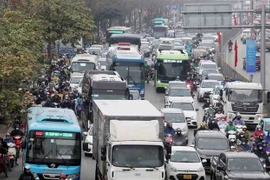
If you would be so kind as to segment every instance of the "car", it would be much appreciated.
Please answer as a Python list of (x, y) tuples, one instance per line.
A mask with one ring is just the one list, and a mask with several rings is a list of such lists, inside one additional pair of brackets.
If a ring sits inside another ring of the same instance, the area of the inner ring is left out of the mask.
[(130, 90), (130, 95), (132, 95), (132, 100), (141, 100), (141, 98), (140, 94), (138, 90), (130, 89), (129, 92)]
[(213, 94), (210, 95), (210, 99), (209, 100), (210, 104), (214, 105), (212, 106), (215, 107), (216, 107), (216, 105), (219, 101), (220, 103), (220, 90), (223, 90), (224, 89), (222, 85), (217, 85), (214, 87)]
[(168, 94), (168, 90), (171, 88), (177, 87), (182, 88), (188, 88), (188, 87), (185, 81), (169, 81), (167, 87), (164, 88), (166, 89), (165, 94), (167, 92)]
[(221, 131), (203, 130), (199, 130), (201, 131), (197, 131), (192, 143), (190, 146), (195, 148), (197, 151), (201, 159), (206, 159), (206, 162), (203, 163), (203, 165), (205, 169), (206, 172), (210, 172), (211, 170), (211, 164), (210, 162), (212, 157), (217, 156), (219, 156), (222, 152), (227, 151), (230, 149), (229, 143), (227, 138), (225, 134), (224, 135)]
[(210, 94), (214, 93), (213, 92), (214, 87), (219, 84), (217, 80), (202, 80), (200, 84), (199, 86), (198, 84), (197, 90), (198, 94), (197, 95), (197, 100), (200, 102), (202, 102), (206, 100), (210, 100)]
[(188, 137), (189, 132), (187, 123), (186, 118), (183, 111), (179, 109), (175, 108), (163, 108), (160, 110), (162, 114), (163, 114), (165, 119), (164, 120), (164, 126), (166, 126), (166, 123), (171, 122), (172, 124), (172, 126), (175, 130), (179, 128), (182, 130), (182, 134), (187, 137)]
[(242, 180), (240, 179), (256, 180), (258, 179), (263, 180), (270, 179), (270, 176), (266, 171), (263, 164), (260, 159), (256, 154), (247, 152), (224, 152), (219, 155), (219, 157), (212, 157), (211, 162), (210, 179), (216, 179), (220, 180), (235, 179)]
[(91, 47), (86, 51), (90, 54), (100, 56), (103, 54), (103, 50), (101, 48), (97, 47)]
[(170, 105), (170, 106), (168, 107), (173, 108), (181, 109), (185, 115), (188, 125), (188, 126), (193, 128), (197, 128), (197, 112), (195, 111), (199, 111), (199, 109), (195, 109), (194, 106), (193, 102), (185, 101), (173, 101)]
[[(270, 39), (268, 38), (266, 38), (265, 41), (265, 49), (269, 51), (270, 51)], [(257, 42), (256, 49), (259, 53), (260, 51), (261, 45), (260, 44), (261, 42), (260, 41), (262, 40), (258, 39)]]
[(251, 29), (244, 29), (241, 34), (241, 40), (243, 44), (246, 44), (246, 40), (252, 39), (251, 38)]
[(208, 76), (210, 74), (219, 74), (219, 71), (216, 69), (205, 69), (207, 70), (203, 70), (201, 76), (202, 78), (200, 79), (209, 79)]
[(106, 58), (104, 58), (100, 57), (98, 60), (98, 69), (101, 70), (106, 70)]
[(93, 48), (100, 48), (103, 52), (105, 49), (104, 45), (94, 44), (90, 47)]
[(93, 155), (93, 125), (90, 125), (89, 128), (88, 132), (83, 132), (84, 136), (85, 136), (84, 143), (88, 143), (88, 149), (89, 150), (85, 151), (84, 152), (86, 156), (91, 155)]
[(220, 85), (224, 80), (224, 76), (222, 74), (218, 73), (209, 73), (207, 77), (209, 80), (217, 80), (219, 83)]
[[(186, 146), (172, 146), (169, 154), (166, 155), (166, 164), (165, 162), (166, 168), (167, 177), (166, 179), (176, 180), (177, 179), (191, 179), (202, 180), (206, 180), (206, 174), (202, 164), (202, 161), (194, 148)], [(207, 160), (203, 160), (204, 163)]]
[(83, 79), (83, 76), (71, 76), (70, 79), (70, 86), (72, 89), (80, 87), (79, 86), (80, 81)]
[(165, 101), (165, 106), (169, 106), (170, 103), (177, 100), (190, 101), (194, 102), (193, 97), (194, 97), (191, 93), (189, 88), (186, 88), (182, 87), (184, 88), (174, 87), (173, 89), (173, 87), (169, 89), (165, 94), (164, 103)]
[[(260, 56), (258, 53), (256, 56), (256, 70), (258, 70), (258, 72), (261, 68), (261, 63)], [(243, 69), (246, 70), (246, 57), (244, 57), (243, 60)]]
[(199, 74), (201, 75), (203, 70), (218, 70), (220, 69), (215, 62), (209, 61), (208, 60), (206, 61), (202, 60), (204, 61), (200, 61), (199, 66)]

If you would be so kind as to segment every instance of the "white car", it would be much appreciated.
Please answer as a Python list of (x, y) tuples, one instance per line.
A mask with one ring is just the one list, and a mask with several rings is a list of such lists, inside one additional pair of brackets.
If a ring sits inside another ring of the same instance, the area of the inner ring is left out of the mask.
[(174, 108), (164, 108), (160, 110), (162, 111), (160, 112), (164, 115), (165, 119), (164, 121), (165, 121), (164, 125), (165, 127), (167, 122), (171, 122), (172, 124), (172, 126), (176, 131), (179, 127), (182, 131), (182, 134), (187, 137), (188, 137), (189, 132), (188, 127), (185, 116), (182, 110)]
[(106, 58), (104, 58), (100, 57), (98, 60), (98, 69), (100, 70), (104, 70), (102, 71), (107, 70), (106, 63)]
[(183, 101), (174, 101), (170, 104), (170, 108), (174, 108), (181, 109), (183, 112), (185, 116), (189, 127), (191, 127), (196, 128), (198, 123), (197, 122), (197, 111), (199, 111), (199, 109), (195, 109), (194, 106), (193, 102)]
[(166, 89), (165, 93), (168, 93), (168, 90), (171, 88), (177, 87), (182, 88), (189, 88), (186, 83), (185, 81), (169, 81), (168, 85), (167, 86), (166, 88), (165, 86), (165, 91)]
[(206, 174), (203, 165), (201, 164), (206, 162), (205, 158), (204, 160), (203, 158), (202, 162), (197, 152), (193, 147), (185, 146), (172, 146), (171, 149), (171, 155), (166, 155), (166, 159), (167, 159), (166, 165), (167, 179), (191, 179), (202, 180), (202, 179), (206, 180)]
[(197, 92), (198, 92), (197, 96), (197, 100), (200, 102), (202, 102), (206, 100), (209, 100), (210, 98), (210, 96), (213, 92), (214, 87), (219, 84), (217, 80), (202, 80), (200, 84), (197, 88)]
[(70, 86), (72, 89), (80, 87), (79, 86), (80, 82), (83, 78), (83, 76), (71, 76), (70, 79)]
[(200, 76), (202, 74), (203, 70), (218, 70), (221, 68), (218, 68), (217, 64), (214, 62), (210, 61), (206, 61), (201, 63), (200, 62), (199, 71)]
[(88, 132), (84, 132), (83, 134), (85, 135), (84, 145), (87, 145), (88, 148), (87, 149), (89, 150), (85, 151), (84, 151), (86, 156), (89, 155), (93, 155), (93, 125), (90, 125)]
[(208, 77), (209, 80), (217, 80), (219, 83), (220, 85), (224, 80), (224, 76), (221, 74), (213, 73), (209, 73), (207, 77)]
[(173, 87), (169, 89), (165, 94), (164, 103), (165, 101), (165, 107), (171, 105), (169, 104), (173, 102), (174, 101), (182, 101), (180, 100), (187, 101), (192, 101), (192, 102), (194, 101), (193, 96), (192, 96), (189, 88), (184, 88), (174, 87), (173, 89)]
[(215, 107), (217, 102), (219, 102), (220, 98), (220, 90), (224, 89), (223, 88), (223, 86), (222, 85), (218, 85), (216, 86), (215, 86), (213, 90), (213, 94), (210, 95), (210, 103)]

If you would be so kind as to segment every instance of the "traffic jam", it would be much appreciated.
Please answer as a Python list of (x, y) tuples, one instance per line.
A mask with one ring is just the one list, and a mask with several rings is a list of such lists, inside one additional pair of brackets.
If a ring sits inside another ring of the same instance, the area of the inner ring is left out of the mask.
[[(85, 159), (92, 159), (94, 166), (89, 165), (87, 169), (94, 169), (94, 179), (127, 179), (146, 180), (150, 179), (163, 180), (215, 180), (270, 179), (270, 157), (269, 137), (270, 119), (263, 117), (263, 110), (262, 85), (258, 83), (240, 81), (222, 74), (222, 67), (217, 66), (216, 59), (219, 38), (216, 33), (184, 33), (180, 22), (173, 28), (165, 18), (155, 18), (153, 22), (153, 26), (150, 32), (141, 34), (133, 33), (131, 28), (122, 26), (113, 26), (106, 30), (106, 44), (93, 44), (86, 48), (79, 49), (71, 55), (64, 52), (61, 58), (52, 61), (50, 65), (43, 68), (42, 77), (26, 93), (32, 103), (28, 110), (23, 133), (19, 128), (23, 122), (19, 118), (14, 127), (16, 132), (7, 133), (4, 141), (12, 136), (20, 135), (20, 141), (10, 142), (8, 150), (10, 153), (8, 163), (4, 166), (6, 170), (13, 167), (21, 155), (25, 172), (30, 169), (35, 180), (55, 179), (78, 180), (84, 178), (81, 173), (82, 163)], [(162, 108), (158, 107), (149, 100), (149, 96), (162, 96)]]

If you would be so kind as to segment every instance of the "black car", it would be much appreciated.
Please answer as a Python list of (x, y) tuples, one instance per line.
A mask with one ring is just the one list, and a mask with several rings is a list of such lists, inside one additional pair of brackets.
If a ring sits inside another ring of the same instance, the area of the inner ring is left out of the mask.
[(224, 180), (228, 179), (247, 180), (258, 180), (256, 179), (264, 180), (268, 179), (269, 180), (270, 178), (269, 174), (266, 172), (262, 162), (255, 154), (247, 152), (224, 152), (219, 155), (219, 157), (213, 157), (211, 160), (211, 170), (210, 174), (211, 178), (209, 179)]
[(227, 138), (226, 135), (219, 131), (205, 130), (199, 130), (201, 131), (197, 131), (192, 144), (199, 154), (201, 159), (203, 160), (204, 159), (207, 161), (203, 163), (203, 167), (204, 166), (206, 172), (210, 172), (210, 168), (211, 166), (210, 161), (213, 156), (219, 156), (220, 154), (221, 153), (226, 151), (229, 150), (229, 143)]

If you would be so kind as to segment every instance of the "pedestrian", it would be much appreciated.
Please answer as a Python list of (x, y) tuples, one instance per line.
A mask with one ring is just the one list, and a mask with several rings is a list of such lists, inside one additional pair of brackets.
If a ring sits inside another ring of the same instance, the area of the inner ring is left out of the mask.
[(31, 173), (30, 168), (29, 166), (25, 166), (24, 169), (24, 171), (20, 176), (18, 180), (35, 180), (34, 175)]

